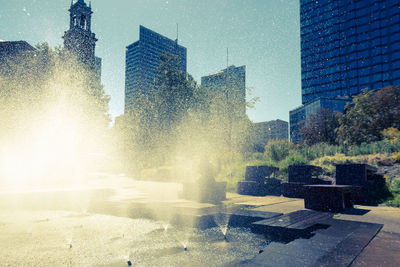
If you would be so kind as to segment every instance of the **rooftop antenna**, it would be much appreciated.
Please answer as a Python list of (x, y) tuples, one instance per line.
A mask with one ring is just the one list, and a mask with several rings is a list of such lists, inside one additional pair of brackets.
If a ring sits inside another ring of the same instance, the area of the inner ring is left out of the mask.
[(178, 43), (179, 31), (178, 23), (176, 23), (176, 43)]
[(229, 49), (227, 48), (226, 52), (227, 50), (227, 69), (229, 65)]

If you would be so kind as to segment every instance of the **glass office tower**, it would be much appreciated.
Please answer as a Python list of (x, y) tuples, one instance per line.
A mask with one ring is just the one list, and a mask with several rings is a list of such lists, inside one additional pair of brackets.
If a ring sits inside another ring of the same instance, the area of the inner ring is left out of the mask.
[[(302, 94), (302, 105), (308, 105), (320, 99), (347, 99), (351, 102), (351, 96), (360, 93), (363, 89), (367, 88), (376, 90), (388, 85), (400, 85), (400, 0), (364, 0), (360, 1), (342, 0), (300, 0), (301, 50)], [(296, 127), (297, 122), (291, 120), (290, 125)], [(299, 111), (300, 107), (290, 112)]]
[(220, 71), (214, 74), (209, 75), (201, 77), (201, 85), (211, 91), (220, 92), (226, 94), (228, 98), (228, 102), (231, 107), (236, 109), (230, 111), (239, 116), (244, 116), (246, 113), (246, 66), (241, 66), (237, 67), (232, 65), (227, 68)]
[(161, 62), (159, 56), (162, 54), (173, 54), (179, 57), (180, 70), (186, 72), (187, 66), (186, 60), (187, 56), (187, 51), (185, 47), (178, 45), (177, 40), (172, 40), (140, 25), (140, 35), (139, 40), (126, 47), (126, 65), (125, 88), (125, 111), (133, 107), (136, 93), (146, 93), (147, 89), (153, 86), (154, 80), (156, 76), (156, 71)]

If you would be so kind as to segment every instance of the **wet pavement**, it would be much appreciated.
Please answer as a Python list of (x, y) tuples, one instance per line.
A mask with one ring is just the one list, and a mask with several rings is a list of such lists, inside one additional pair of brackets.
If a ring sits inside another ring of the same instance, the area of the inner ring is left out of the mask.
[[(304, 236), (287, 242), (271, 241), (270, 237), (254, 234), (247, 228), (230, 228), (227, 233), (232, 242), (226, 242), (222, 233), (224, 221), (217, 227), (202, 230), (189, 227), (168, 226), (171, 236), (165, 235), (164, 229), (170, 215), (180, 213), (211, 215), (218, 207), (212, 204), (191, 202), (179, 198), (180, 184), (137, 181), (120, 176), (106, 175), (98, 175), (83, 184), (60, 188), (52, 188), (28, 190), (3, 190), (0, 194), (0, 260), (10, 266), (18, 265), (25, 266), (125, 266), (127, 259), (135, 255), (135, 266), (186, 266), (222, 266), (234, 264), (250, 266), (327, 266), (400, 266), (400, 208), (358, 206), (325, 222), (329, 228), (314, 229), (311, 236)], [(262, 197), (244, 196), (228, 192), (227, 199), (221, 204), (226, 207), (242, 207), (256, 214), (288, 213), (304, 209), (304, 200), (272, 196)], [(175, 236), (186, 236), (192, 243), (187, 251), (183, 251), (183, 243)], [(384, 225), (380, 232), (380, 224)]]

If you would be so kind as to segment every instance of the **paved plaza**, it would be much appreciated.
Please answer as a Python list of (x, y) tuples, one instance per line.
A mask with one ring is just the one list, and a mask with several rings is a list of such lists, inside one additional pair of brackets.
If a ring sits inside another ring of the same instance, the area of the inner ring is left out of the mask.
[[(169, 226), (160, 225), (172, 212), (192, 215), (210, 215), (222, 205), (226, 207), (240, 207), (255, 214), (286, 214), (304, 209), (304, 200), (273, 196), (257, 197), (227, 193), (227, 200), (219, 205), (182, 200), (179, 195), (182, 184), (137, 181), (120, 176), (99, 175), (82, 184), (65, 186), (61, 189), (51, 187), (24, 191), (8, 190), (0, 193), (0, 227), (2, 247), (0, 257), (11, 265), (17, 262), (24, 265), (24, 257), (27, 262), (48, 265), (87, 265), (122, 266), (132, 253), (136, 253), (137, 266), (162, 263), (151, 258), (152, 244), (155, 251), (165, 256), (169, 263), (190, 262), (189, 258), (176, 257), (180, 252), (179, 246), (169, 244), (163, 235), (155, 234), (160, 228)], [(262, 239), (249, 232), (229, 228), (227, 236), (237, 240), (225, 245), (218, 241), (222, 234), (206, 230), (192, 234), (197, 238), (193, 245), (197, 251), (208, 255), (207, 260), (216, 261), (213, 252), (223, 253), (231, 251), (218, 263), (223, 266), (229, 263), (243, 266), (400, 266), (400, 209), (385, 207), (357, 206), (320, 223), (325, 227), (314, 229), (309, 236), (303, 236), (284, 242), (274, 241), (264, 244)], [(132, 240), (142, 240), (141, 251), (129, 252), (121, 248), (132, 247)], [(204, 241), (211, 250), (206, 250), (197, 241), (206, 235), (214, 242)], [(181, 236), (186, 234), (177, 227), (174, 236)], [(151, 243), (155, 240), (167, 247), (159, 247)], [(205, 262), (199, 262), (194, 266), (208, 266)], [(246, 251), (239, 246), (246, 243)], [(78, 249), (86, 250), (82, 255)], [(230, 246), (228, 250), (220, 246)], [(198, 260), (204, 258), (197, 255)]]

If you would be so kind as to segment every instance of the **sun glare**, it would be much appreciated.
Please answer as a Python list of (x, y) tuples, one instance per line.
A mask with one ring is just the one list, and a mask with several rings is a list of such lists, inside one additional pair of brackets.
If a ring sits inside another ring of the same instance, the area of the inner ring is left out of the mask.
[(85, 168), (85, 151), (83, 131), (78, 118), (73, 117), (73, 115), (67, 113), (62, 107), (58, 106), (48, 110), (44, 115), (39, 118), (33, 119), (29, 126), (22, 130), (21, 134), (13, 137), (13, 142), (9, 142), (2, 150), (0, 155), (1, 175), (6, 181), (6, 185), (22, 187), (32, 186), (37, 187), (45, 185), (59, 186), (65, 184), (76, 183), (80, 177)]

